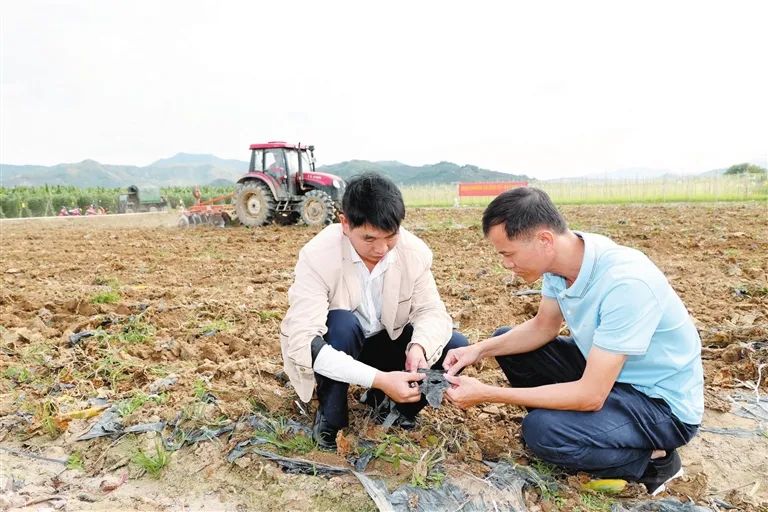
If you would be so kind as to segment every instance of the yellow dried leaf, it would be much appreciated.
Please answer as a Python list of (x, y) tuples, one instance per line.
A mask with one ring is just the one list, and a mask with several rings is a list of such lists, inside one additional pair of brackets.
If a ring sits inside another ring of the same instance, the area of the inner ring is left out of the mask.
[(71, 411), (66, 413), (60, 414), (57, 418), (57, 420), (62, 421), (66, 421), (74, 419), (87, 419), (96, 416), (109, 406), (103, 405), (81, 410)]
[(622, 479), (596, 479), (582, 484), (582, 489), (605, 493), (620, 493), (627, 485), (627, 481)]

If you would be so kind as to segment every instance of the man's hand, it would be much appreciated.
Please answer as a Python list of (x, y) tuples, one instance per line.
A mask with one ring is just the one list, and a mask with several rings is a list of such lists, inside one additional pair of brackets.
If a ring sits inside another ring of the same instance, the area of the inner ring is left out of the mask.
[(477, 379), (465, 376), (454, 376), (446, 373), (446, 379), (452, 386), (445, 393), (448, 399), (452, 404), (460, 408), (464, 409), (488, 400), (488, 395), (487, 391), (490, 387)]
[(448, 375), (453, 376), (465, 367), (473, 364), (480, 359), (479, 347), (476, 344), (449, 350), (443, 362), (443, 367)]
[(421, 345), (413, 343), (411, 346), (406, 356), (405, 365), (405, 370), (409, 372), (416, 372), (420, 368), (428, 368), (424, 349)]
[(393, 400), (398, 403), (403, 403), (418, 402), (422, 396), (418, 384), (422, 380), (427, 376), (425, 374), (404, 372), (400, 371), (384, 372), (378, 371), (374, 380), (373, 387), (381, 390)]

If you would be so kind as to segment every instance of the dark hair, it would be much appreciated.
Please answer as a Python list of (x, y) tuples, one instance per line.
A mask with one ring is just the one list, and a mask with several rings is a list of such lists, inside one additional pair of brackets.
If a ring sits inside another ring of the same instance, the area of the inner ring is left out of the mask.
[(503, 192), (488, 205), (483, 214), (482, 222), (484, 235), (487, 236), (491, 227), (504, 223), (507, 238), (514, 239), (527, 236), (535, 229), (541, 227), (548, 227), (560, 235), (567, 230), (566, 222), (549, 197), (543, 190), (531, 187), (520, 187)]
[(352, 228), (367, 224), (386, 232), (396, 232), (405, 217), (405, 208), (401, 192), (391, 180), (375, 172), (369, 172), (352, 177), (349, 181), (342, 200), (342, 207), (344, 215)]

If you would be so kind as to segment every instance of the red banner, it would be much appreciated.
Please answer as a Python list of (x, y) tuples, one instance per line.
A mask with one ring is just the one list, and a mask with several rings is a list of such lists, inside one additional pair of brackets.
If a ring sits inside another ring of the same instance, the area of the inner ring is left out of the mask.
[(459, 197), (478, 196), (496, 196), (507, 190), (514, 188), (527, 186), (529, 182), (521, 181), (512, 181), (510, 182), (481, 182), (459, 183), (459, 189), (458, 191)]

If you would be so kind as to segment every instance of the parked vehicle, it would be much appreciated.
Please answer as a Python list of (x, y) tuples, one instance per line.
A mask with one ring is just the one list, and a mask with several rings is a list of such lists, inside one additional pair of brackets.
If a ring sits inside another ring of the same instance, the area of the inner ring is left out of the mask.
[(163, 211), (167, 210), (168, 202), (166, 198), (162, 196), (158, 187), (146, 186), (140, 187), (136, 185), (132, 185), (127, 188), (127, 193), (119, 196), (117, 209), (119, 213), (127, 213), (146, 212)]

